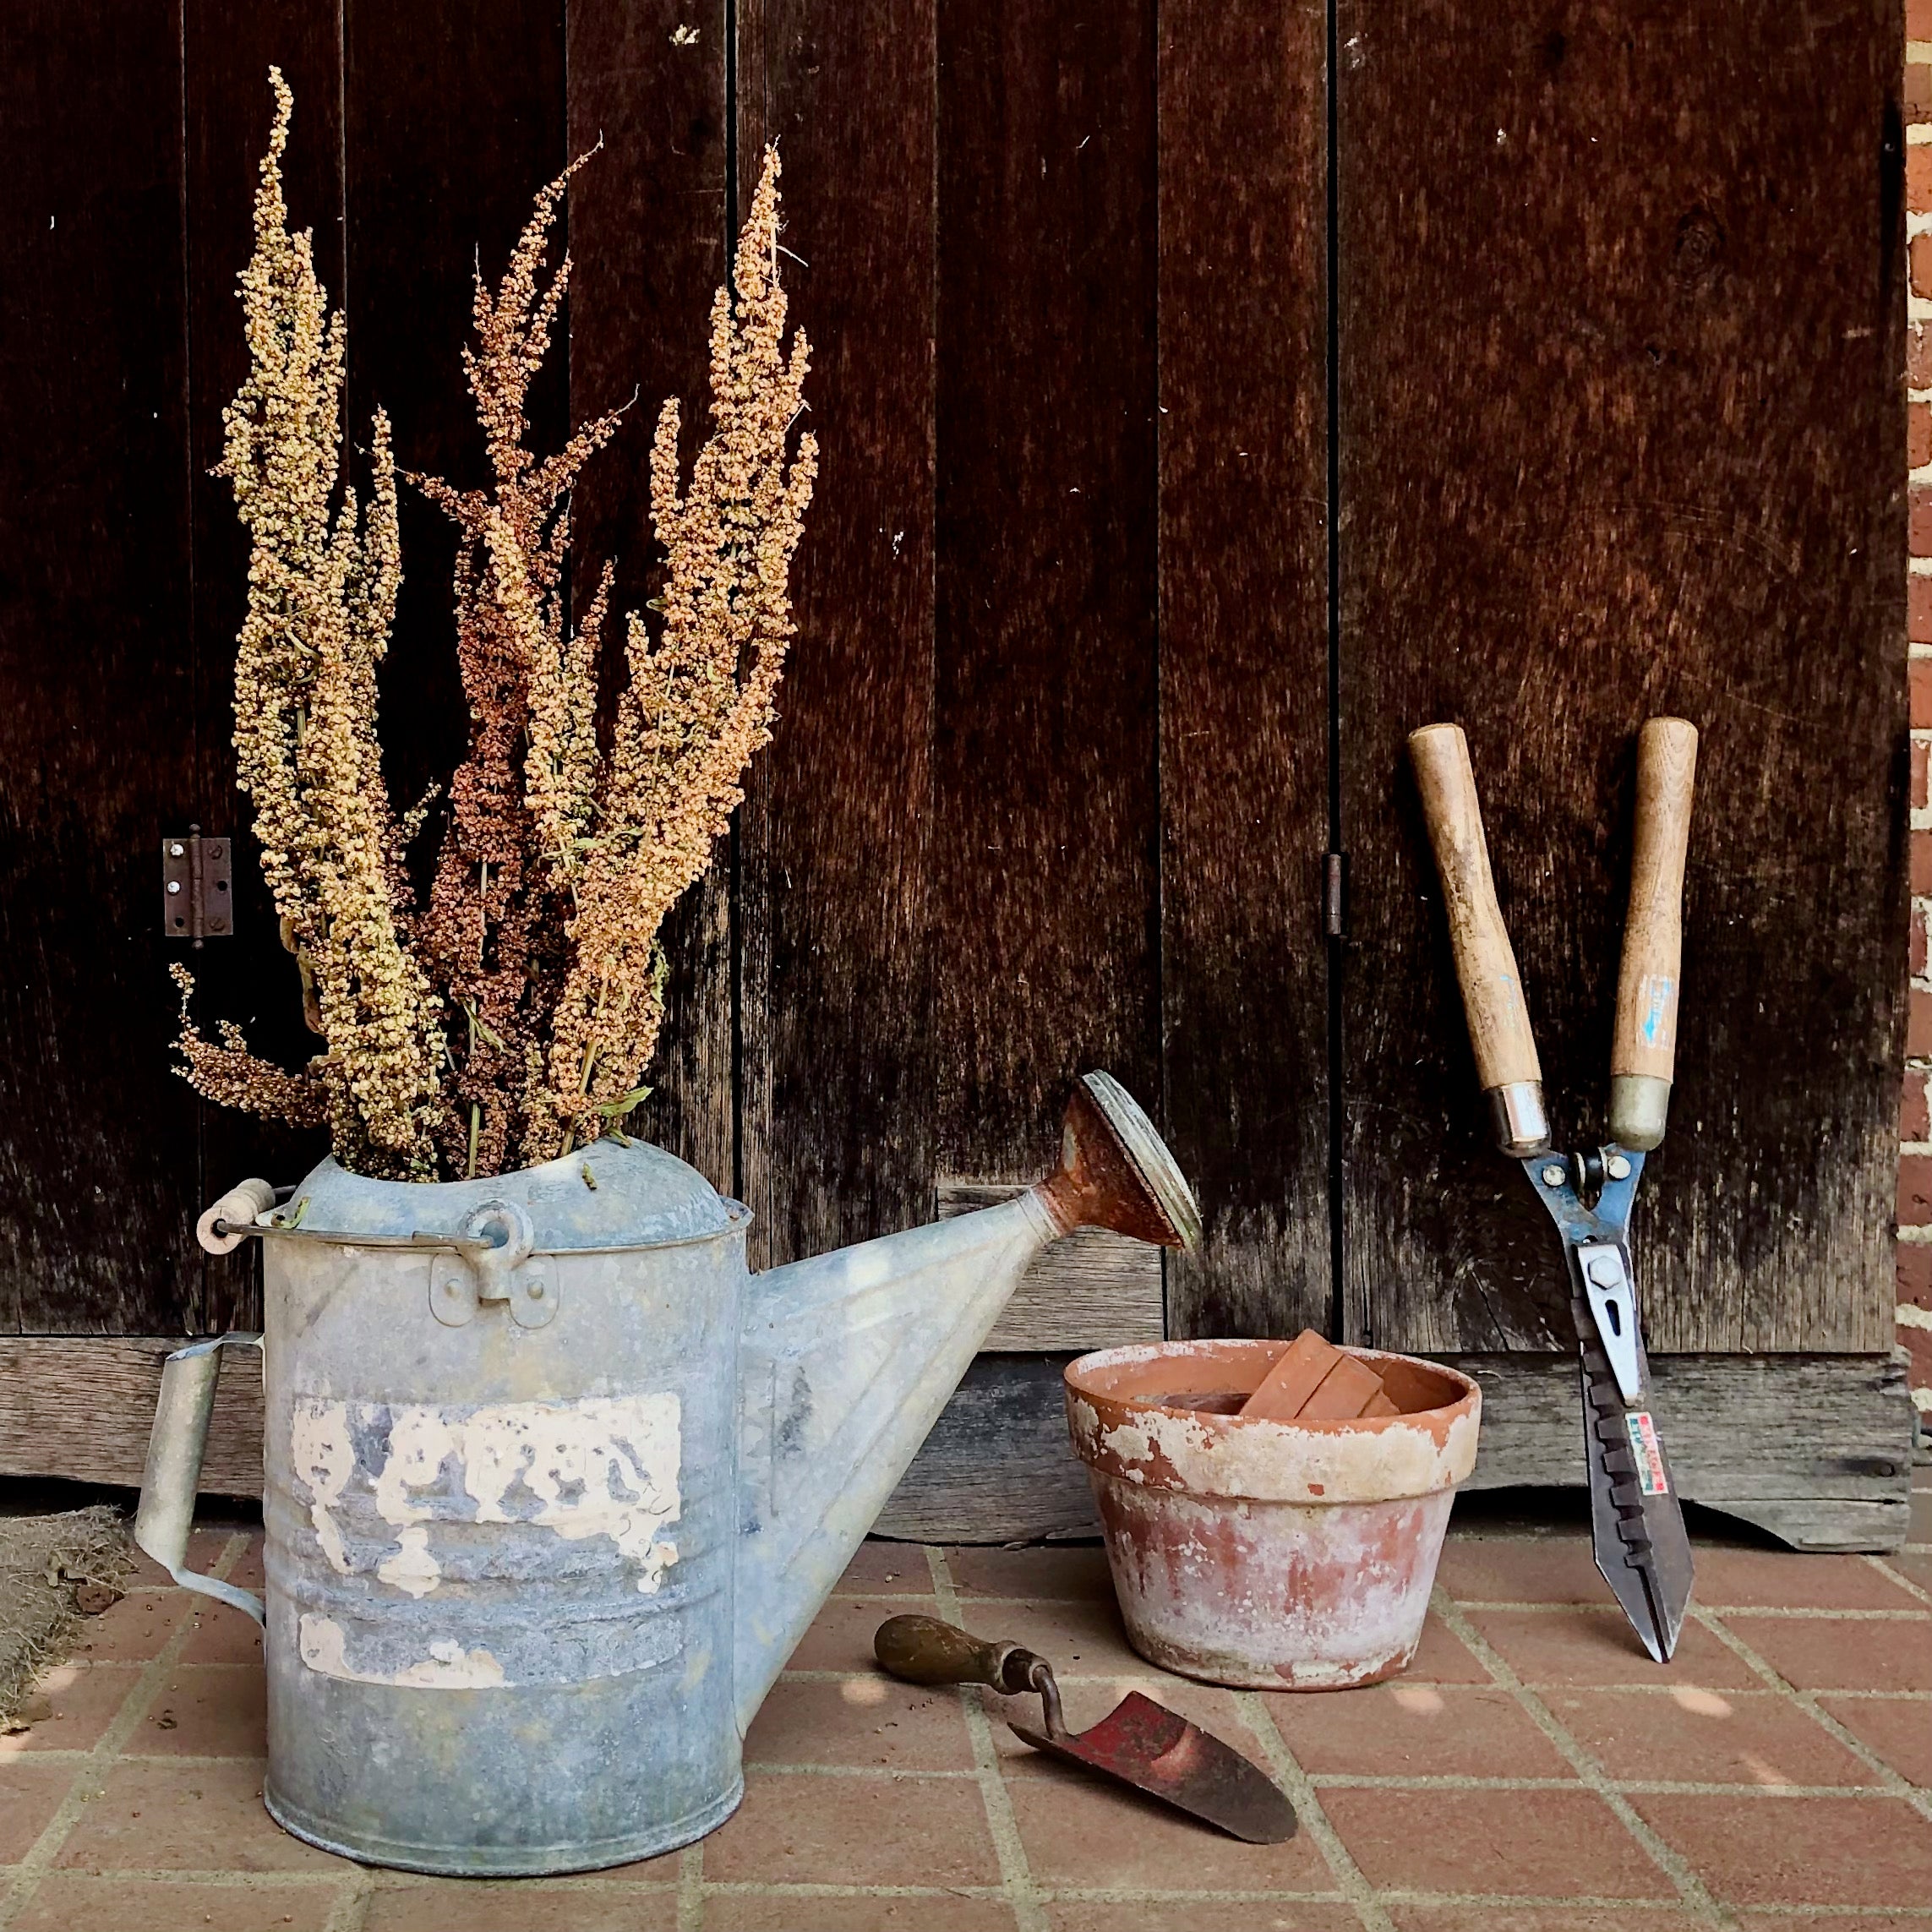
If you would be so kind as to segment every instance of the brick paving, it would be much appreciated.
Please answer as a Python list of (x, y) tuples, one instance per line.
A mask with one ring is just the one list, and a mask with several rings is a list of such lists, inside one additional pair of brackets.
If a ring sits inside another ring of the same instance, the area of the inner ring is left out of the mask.
[[(23, 1932), (1111, 1932), (1127, 1921), (1143, 1932), (1932, 1932), (1932, 1470), (1920, 1470), (1911, 1547), (1892, 1558), (1802, 1557), (1711, 1543), (1700, 1547), (1699, 1596), (1676, 1663), (1656, 1668), (1604, 1604), (1583, 1531), (1513, 1531), (1476, 1517), (1450, 1540), (1423, 1651), (1402, 1680), (1361, 1692), (1300, 1696), (1217, 1690), (1153, 1670), (1125, 1645), (1099, 1550), (944, 1550), (869, 1543), (776, 1687), (747, 1741), (748, 1797), (738, 1815), (701, 1845), (625, 1869), (567, 1880), (468, 1883), (363, 1869), (288, 1838), (262, 1811), (263, 1688), (258, 1633), (244, 1617), (146, 1579), (88, 1630), (86, 1647), (44, 1684), (30, 1728), (0, 1738), (0, 1928)], [(1247, 1847), (1093, 1784), (1025, 1749), (1003, 1726), (998, 1699), (896, 1684), (870, 1667), (870, 1635), (881, 1617), (918, 1607), (1042, 1648), (1056, 1662), (1077, 1727), (1136, 1687), (1194, 1717), (1265, 1763), (1296, 1801), (1303, 1830), (1286, 1846)], [(199, 1530), (199, 1559), (243, 1582), (259, 1580), (254, 1534)]]

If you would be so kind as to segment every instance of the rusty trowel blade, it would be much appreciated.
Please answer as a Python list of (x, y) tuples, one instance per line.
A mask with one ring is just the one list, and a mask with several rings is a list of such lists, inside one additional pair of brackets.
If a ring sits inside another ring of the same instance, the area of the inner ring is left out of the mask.
[(1107, 1717), (1084, 1732), (1050, 1737), (1015, 1724), (1014, 1733), (1034, 1749), (1111, 1776), (1252, 1843), (1274, 1843), (1291, 1838), (1296, 1830), (1296, 1817), (1287, 1798), (1260, 1770), (1228, 1744), (1136, 1691), (1130, 1694)]

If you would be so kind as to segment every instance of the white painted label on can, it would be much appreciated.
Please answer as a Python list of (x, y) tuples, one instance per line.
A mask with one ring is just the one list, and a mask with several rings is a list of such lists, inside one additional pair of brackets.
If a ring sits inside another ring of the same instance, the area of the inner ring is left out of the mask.
[(1645, 1495), (1662, 1495), (1668, 1493), (1668, 1482), (1662, 1455), (1660, 1440), (1650, 1413), (1641, 1411), (1626, 1414), (1626, 1422), (1641, 1490)]
[[(324, 1556), (341, 1575), (368, 1575), (418, 1600), (434, 1594), (443, 1580), (433, 1531), (441, 1522), (538, 1526), (570, 1541), (607, 1536), (631, 1569), (636, 1591), (653, 1594), (679, 1553), (666, 1531), (680, 1516), (680, 1405), (675, 1392), (656, 1392), (619, 1397), (466, 1405), (379, 1404), (313, 1395), (296, 1398), (290, 1428), (292, 1473)], [(379, 1541), (345, 1533), (352, 1520), (369, 1526), (372, 1515), (383, 1525)], [(318, 1657), (329, 1654), (326, 1633), (318, 1635)]]

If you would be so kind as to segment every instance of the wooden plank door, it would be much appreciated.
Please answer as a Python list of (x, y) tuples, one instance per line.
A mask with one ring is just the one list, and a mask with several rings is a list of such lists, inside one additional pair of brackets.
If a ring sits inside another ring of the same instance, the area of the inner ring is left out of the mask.
[(810, 391), (822, 446), (820, 494), (797, 582), (802, 645), (789, 669), (778, 733), (745, 813), (744, 1158), (747, 1192), (775, 1260), (931, 1218), (948, 1187), (1033, 1179), (1050, 1160), (1068, 1085), (1087, 1067), (1105, 1066), (1159, 1108), (1153, 9), (1018, 1), (991, 9), (886, 0), (868, 8), (795, 3), (748, 6), (740, 19), (740, 193), (747, 190), (766, 140), (780, 141), (792, 213), (794, 314), (818, 347)]
[(0, 907), (0, 1331), (99, 1333), (129, 1322), (180, 1328), (200, 1315), (201, 1273), (188, 1237), (199, 1176), (194, 1105), (163, 1054), (173, 1001), (156, 903), (161, 833), (184, 830), (198, 796), (199, 725), (190, 629), (187, 301), (182, 261), (181, 19), (172, 5), (86, 10), (32, 0), (10, 10), (0, 76), (0, 149), (8, 187), (0, 232), (8, 287), (0, 310), (6, 430), (0, 441), (0, 792), (7, 861)]
[(1172, 1125), (1182, 1163), (1202, 1177), (1215, 1247), (1171, 1288), (1184, 1323), (1258, 1317), (1284, 1294), (1326, 1309), (1325, 1033), (1318, 908), (1326, 747), (1320, 57), (1313, 25), (1254, 7), (1171, 12), (1039, 0), (985, 7), (887, 0), (864, 8), (761, 0), (740, 16), (740, 192), (766, 139), (780, 139), (793, 210), (793, 310), (818, 346), (813, 389), (824, 452), (819, 503), (799, 567), (801, 646), (789, 670), (781, 727), (745, 816), (745, 1171), (772, 1258), (800, 1254), (930, 1214), (936, 1186), (1031, 1177), (1050, 1157), (1067, 1089), (1084, 1067), (1105, 1065)]
[(1234, 0), (1188, 0), (1161, 8), (1160, 74), (1161, 963), (1167, 1118), (1175, 1151), (1202, 1200), (1205, 1239), (1198, 1257), (1170, 1260), (1169, 1329), (1176, 1335), (1327, 1332), (1331, 1322), (1329, 947), (1322, 916), (1329, 808), (1327, 158), (1323, 19), (1318, 11)]
[(1557, 1132), (1569, 1145), (1601, 1135), (1629, 843), (1634, 735), (1646, 714), (1677, 712), (1702, 730), (1672, 1134), (1646, 1172), (1634, 1231), (1652, 1351), (1883, 1350), (1891, 1338), (1891, 1209), (1903, 966), (1904, 617), (1900, 57), (1896, 9), (1853, 0), (1803, 9), (1589, 3), (1536, 14), (1445, 0), (1345, 4), (1338, 99), (1340, 528), (1343, 819), (1356, 867), (1346, 982), (1345, 1214), (1348, 1336), (1425, 1352), (1568, 1347), (1567, 1292), (1547, 1221), (1520, 1176), (1489, 1149), (1402, 740), (1412, 726), (1450, 718), (1468, 730), (1501, 897), (1524, 974)]

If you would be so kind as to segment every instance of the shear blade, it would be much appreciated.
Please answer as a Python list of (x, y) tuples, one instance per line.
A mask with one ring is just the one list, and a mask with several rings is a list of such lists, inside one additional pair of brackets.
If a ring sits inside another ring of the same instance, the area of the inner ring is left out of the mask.
[(1583, 1351), (1583, 1397), (1596, 1564), (1653, 1659), (1667, 1663), (1675, 1650), (1689, 1600), (1695, 1569), (1678, 1495), (1661, 1439), (1654, 1440), (1654, 1452), (1665, 1486), (1661, 1491), (1641, 1479), (1631, 1433), (1633, 1412), (1626, 1411), (1607, 1363), (1585, 1344)]

